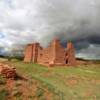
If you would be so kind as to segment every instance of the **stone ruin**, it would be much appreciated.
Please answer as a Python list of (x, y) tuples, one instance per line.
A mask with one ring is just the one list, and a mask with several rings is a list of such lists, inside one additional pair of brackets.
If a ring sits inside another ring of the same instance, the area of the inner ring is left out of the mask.
[(15, 67), (12, 67), (6, 64), (1, 64), (0, 62), (0, 75), (6, 78), (10, 78), (13, 79), (17, 77), (17, 75)]
[(76, 65), (75, 52), (75, 50), (72, 42), (68, 42), (66, 48), (62, 47), (62, 46), (59, 40), (57, 39), (56, 39), (48, 46), (50, 47), (45, 48), (41, 47), (39, 43), (28, 44), (25, 49), (24, 56), (24, 62), (31, 63), (29, 62), (36, 63), (48, 66), (61, 66), (72, 65)]

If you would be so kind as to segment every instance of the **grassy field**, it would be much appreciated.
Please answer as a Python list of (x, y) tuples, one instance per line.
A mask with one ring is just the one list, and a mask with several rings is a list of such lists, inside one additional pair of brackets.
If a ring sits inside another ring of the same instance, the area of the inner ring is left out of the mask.
[[(27, 100), (100, 100), (100, 64), (84, 65), (79, 66), (61, 67), (61, 66), (50, 68), (41, 65), (35, 64), (31, 64), (33, 63), (27, 64), (20, 61), (12, 61), (7, 63), (14, 65), (16, 67), (17, 71), (18, 74), (28, 79), (28, 81), (36, 80), (43, 89), (47, 88), (49, 92), (51, 92), (53, 94), (51, 98), (50, 96), (50, 99), (48, 94), (48, 99), (42, 98), (40, 98), (44, 96), (42, 96), (41, 95), (43, 91), (39, 90), (39, 91), (35, 93), (40, 94), (37, 96), (41, 96), (38, 99), (36, 99), (32, 98)], [(19, 99), (22, 100), (24, 99)]]

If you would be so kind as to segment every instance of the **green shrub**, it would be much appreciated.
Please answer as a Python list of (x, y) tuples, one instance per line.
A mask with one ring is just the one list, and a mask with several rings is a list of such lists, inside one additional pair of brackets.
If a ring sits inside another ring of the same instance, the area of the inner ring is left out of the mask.
[(0, 100), (7, 100), (7, 96), (9, 95), (8, 91), (4, 89), (3, 88), (0, 92)]
[(36, 92), (36, 97), (42, 97), (44, 94), (44, 90), (41, 88), (39, 86)]
[(16, 97), (18, 97), (22, 96), (22, 92), (18, 91), (14, 91), (13, 95)]
[(0, 77), (0, 85), (6, 84), (6, 79), (1, 76)]

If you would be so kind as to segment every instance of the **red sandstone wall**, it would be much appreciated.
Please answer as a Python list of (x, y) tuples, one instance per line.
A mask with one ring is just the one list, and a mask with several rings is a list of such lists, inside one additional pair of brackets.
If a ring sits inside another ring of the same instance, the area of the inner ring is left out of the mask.
[(24, 62), (28, 62), (39, 63), (45, 65), (66, 65), (64, 64), (74, 65), (76, 64), (75, 53), (75, 51), (72, 43), (70, 41), (67, 46), (67, 50), (64, 49), (61, 45), (59, 41), (59, 39), (58, 41), (57, 39), (53, 41), (48, 48), (43, 49), (39, 44), (40, 43), (36, 43), (28, 45), (27, 46), (25, 50), (25, 55)]
[(28, 45), (27, 46), (25, 50), (25, 53), (24, 62), (30, 62), (37, 63), (38, 56), (40, 45), (39, 47), (39, 43), (36, 43)]
[(59, 64), (57, 65), (61, 64), (63, 65), (64, 63), (65, 65), (65, 50), (61, 45), (59, 40), (54, 40), (52, 44), (53, 52), (53, 56), (52, 57), (54, 65), (55, 64)]
[(67, 45), (67, 54), (66, 58), (68, 59), (68, 64), (71, 65), (75, 65), (76, 64), (75, 53), (74, 47), (72, 43), (70, 41)]
[(38, 63), (47, 64), (65, 64), (65, 50), (60, 44), (60, 42), (55, 40), (56, 41), (53, 41), (49, 47), (40, 51), (40, 53), (38, 57)]
[(35, 63), (37, 63), (38, 55), (40, 46), (39, 43), (34, 43), (33, 48), (33, 52), (32, 50), (33, 54), (32, 52), (33, 56), (32, 57), (32, 62)]
[(32, 60), (32, 56), (33, 54), (32, 53), (33, 49), (32, 51), (33, 47), (33, 46), (34, 45), (31, 44), (27, 45), (24, 53), (24, 62), (31, 62)]
[(49, 64), (50, 60), (52, 56), (52, 52), (51, 47), (47, 47), (49, 48), (46, 48), (42, 50), (39, 51), (38, 59), (38, 63), (45, 64)]

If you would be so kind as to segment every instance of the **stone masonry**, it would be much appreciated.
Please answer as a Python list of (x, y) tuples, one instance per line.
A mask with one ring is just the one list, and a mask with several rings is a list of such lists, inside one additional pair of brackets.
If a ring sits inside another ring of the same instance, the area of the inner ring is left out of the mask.
[(0, 63), (0, 75), (6, 78), (10, 78), (13, 79), (17, 77), (16, 68), (8, 65), (6, 64), (4, 64)]
[(70, 65), (75, 65), (76, 63), (75, 54), (75, 50), (73, 44), (70, 42), (67, 43), (67, 47), (65, 48), (61, 46), (63, 45), (61, 45), (59, 40), (57, 39), (55, 39), (49, 46), (48, 48), (42, 48), (39, 43), (28, 44), (25, 49), (24, 56), (24, 62), (31, 62), (40, 64), (48, 66), (57, 66), (55, 65), (59, 66)]

